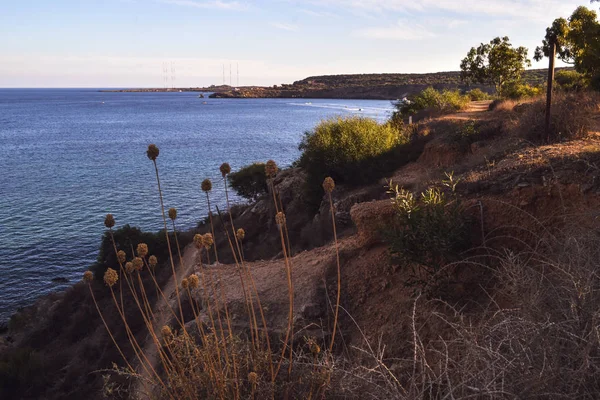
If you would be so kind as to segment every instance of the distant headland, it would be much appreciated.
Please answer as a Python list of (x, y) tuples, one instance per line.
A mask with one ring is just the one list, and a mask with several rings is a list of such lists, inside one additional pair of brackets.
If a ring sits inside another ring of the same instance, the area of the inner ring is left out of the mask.
[[(248, 86), (234, 87), (227, 85), (191, 88), (149, 88), (110, 90), (102, 90), (102, 92), (199, 92), (210, 98), (319, 98), (354, 99), (395, 100), (421, 91), (425, 88), (431, 86), (437, 89), (478, 88), (491, 92), (493, 88), (480, 85), (468, 85), (461, 80), (459, 71), (431, 73), (405, 73), (361, 74), (312, 76), (290, 84), (275, 85), (270, 87), (258, 86)], [(524, 81), (530, 84), (542, 84), (547, 74), (547, 69), (530, 69), (523, 74)]]

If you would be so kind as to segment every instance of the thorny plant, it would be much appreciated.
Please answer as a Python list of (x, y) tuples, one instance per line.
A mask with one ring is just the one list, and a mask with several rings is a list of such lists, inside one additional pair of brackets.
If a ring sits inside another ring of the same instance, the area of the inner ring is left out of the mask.
[[(332, 364), (331, 354), (335, 341), (340, 303), (341, 278), (334, 209), (331, 193), (335, 186), (331, 177), (325, 180), (323, 186), (329, 197), (337, 259), (337, 295), (333, 328), (327, 351), (322, 351), (315, 338), (306, 338), (307, 353), (293, 343), (294, 303), (293, 268), (291, 257), (291, 248), (283, 206), (273, 181), (278, 171), (276, 163), (271, 160), (266, 163), (265, 171), (269, 181), (283, 254), (283, 262), (288, 282), (289, 304), (287, 329), (278, 351), (273, 347), (264, 309), (251, 271), (244, 259), (243, 242), (245, 235), (243, 228), (236, 229), (231, 213), (226, 179), (232, 168), (225, 162), (220, 168), (225, 185), (229, 226), (224, 225), (223, 233), (231, 250), (244, 298), (249, 338), (232, 329), (232, 319), (221, 278), (210, 197), (212, 183), (207, 179), (202, 182), (201, 189), (205, 193), (211, 232), (194, 237), (199, 263), (198, 271), (184, 277), (184, 262), (178, 240), (176, 226), (177, 210), (171, 207), (166, 215), (157, 161), (160, 149), (151, 143), (146, 154), (154, 166), (176, 300), (170, 302), (156, 278), (157, 259), (145, 243), (140, 243), (129, 261), (126, 252), (118, 249), (111, 232), (116, 220), (109, 213), (105, 220), (119, 265), (119, 272), (109, 267), (104, 274), (104, 282), (111, 294), (114, 306), (127, 333), (128, 343), (117, 343), (96, 300), (92, 273), (88, 270), (82, 279), (87, 283), (98, 312), (110, 337), (122, 358), (125, 367), (115, 367), (115, 373), (128, 375), (136, 381), (134, 395), (151, 398), (186, 399), (224, 399), (294, 397), (321, 398), (330, 387)], [(141, 342), (134, 334), (128, 323), (132, 310), (125, 309), (123, 296), (131, 296), (142, 319), (149, 338), (148, 344)], [(188, 304), (194, 318), (186, 321), (182, 306)], [(168, 315), (168, 323), (159, 325), (158, 309)], [(154, 304), (149, 299), (148, 290), (155, 290), (159, 298)], [(174, 244), (170, 242), (167, 215), (171, 222)], [(113, 393), (115, 386), (107, 382), (105, 386)], [(125, 357), (124, 345), (134, 357)], [(150, 277), (153, 288), (148, 288), (146, 275)], [(211, 254), (216, 264), (211, 264)]]

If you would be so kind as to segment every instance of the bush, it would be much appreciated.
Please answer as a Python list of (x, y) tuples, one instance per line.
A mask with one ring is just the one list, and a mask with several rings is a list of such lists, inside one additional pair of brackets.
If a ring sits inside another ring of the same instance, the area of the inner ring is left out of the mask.
[(399, 102), (395, 105), (396, 109), (395, 113), (402, 117), (407, 117), (415, 114), (421, 111), (427, 110), (435, 113), (442, 114), (455, 112), (465, 108), (470, 101), (469, 95), (463, 95), (457, 90), (452, 91), (450, 90), (437, 91), (432, 87), (428, 87), (416, 96), (409, 102)]
[(253, 163), (253, 164), (243, 167), (240, 170), (229, 175), (229, 185), (241, 196), (251, 200), (255, 200), (264, 194), (268, 193), (267, 177), (266, 176), (264, 163)]
[[(155, 255), (160, 263), (167, 261), (169, 257), (169, 252), (165, 235), (163, 230), (154, 233), (141, 231), (138, 227), (131, 227), (129, 224), (113, 231), (113, 234), (117, 249), (125, 251), (129, 260), (134, 257), (132, 253), (136, 248), (139, 243), (147, 243), (150, 255)], [(94, 273), (96, 279), (102, 280), (105, 272), (109, 267), (119, 271), (119, 264), (113, 246), (112, 241), (108, 230), (103, 235), (97, 260), (89, 269)], [(191, 242), (192, 236), (189, 232), (178, 233), (179, 243), (182, 249)], [(175, 237), (170, 232), (170, 240), (173, 251), (176, 253)]]
[(470, 227), (460, 202), (454, 191), (457, 183), (452, 174), (447, 174), (449, 180), (443, 181), (445, 190), (435, 187), (431, 187), (419, 196), (412, 193), (390, 183), (390, 191), (395, 212), (393, 219), (384, 230), (384, 236), (389, 244), (391, 253), (398, 264), (411, 268), (406, 284), (410, 286), (416, 285), (430, 290), (435, 287), (442, 277), (441, 271), (444, 266), (453, 261), (458, 260), (461, 253), (470, 247)]
[(489, 94), (485, 92), (478, 88), (476, 88), (466, 92), (466, 94), (470, 99), (472, 101), (478, 101), (491, 100), (493, 97)]
[(13, 398), (24, 393), (19, 393), (20, 388), (26, 387), (30, 387), (39, 383), (43, 377), (44, 364), (42, 359), (30, 348), (14, 348), (6, 351), (0, 354), (0, 393), (3, 398)]
[(518, 117), (515, 128), (517, 135), (525, 138), (534, 142), (539, 142), (548, 140), (554, 142), (579, 138), (586, 136), (592, 123), (592, 118), (598, 107), (599, 101), (598, 97), (590, 93), (580, 93), (576, 94), (558, 94), (554, 96), (553, 100), (549, 138), (545, 131), (545, 100), (540, 100), (530, 104), (525, 109)]
[(504, 96), (507, 98), (516, 100), (521, 99), (535, 97), (542, 94), (542, 88), (533, 86), (519, 82), (516, 82), (506, 86), (506, 87), (503, 91)]
[(558, 87), (566, 91), (578, 91), (589, 87), (590, 83), (590, 79), (585, 75), (575, 71), (567, 70), (561, 70), (556, 73), (555, 78)]
[(316, 181), (320, 185), (325, 176), (330, 176), (340, 183), (359, 184), (365, 182), (360, 178), (364, 176), (358, 168), (361, 163), (385, 153), (401, 143), (405, 142), (400, 132), (389, 124), (381, 124), (371, 119), (359, 117), (352, 117), (348, 118), (339, 118), (323, 121), (312, 131), (306, 133), (299, 147), (302, 152), (298, 165), (305, 169), (309, 175), (309, 179)]

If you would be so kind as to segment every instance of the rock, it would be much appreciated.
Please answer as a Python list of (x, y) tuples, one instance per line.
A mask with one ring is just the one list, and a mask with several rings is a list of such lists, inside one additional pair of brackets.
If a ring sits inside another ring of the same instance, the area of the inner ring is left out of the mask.
[(365, 246), (375, 243), (380, 239), (379, 230), (384, 223), (393, 217), (394, 213), (393, 205), (390, 200), (381, 200), (379, 201), (375, 201), (360, 203), (353, 206), (350, 211), (350, 215), (358, 231), (359, 241)]

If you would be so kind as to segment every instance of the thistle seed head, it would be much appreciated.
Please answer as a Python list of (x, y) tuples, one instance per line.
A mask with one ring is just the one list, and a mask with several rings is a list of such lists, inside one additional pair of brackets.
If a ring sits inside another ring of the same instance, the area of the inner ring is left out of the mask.
[(236, 236), (239, 241), (243, 241), (245, 237), (245, 233), (244, 229), (240, 228), (236, 231)]
[(148, 263), (151, 268), (155, 268), (158, 262), (157, 257), (153, 255), (151, 255), (148, 259)]
[(181, 282), (181, 285), (183, 289), (187, 289), (189, 286), (189, 282), (187, 278), (183, 278)]
[(105, 273), (104, 276), (104, 281), (107, 286), (112, 287), (118, 280), (118, 276), (117, 272), (113, 269), (112, 268), (108, 268)]
[(126, 254), (123, 250), (119, 250), (117, 253), (117, 256), (119, 263), (123, 264), (126, 260)]
[(224, 177), (227, 175), (231, 172), (231, 168), (229, 164), (227, 163), (223, 163), (220, 167), (220, 171), (223, 177)]
[(203, 235), (199, 234), (195, 234), (193, 240), (193, 242), (197, 249), (201, 249), (203, 246)]
[(209, 180), (211, 179), (206, 179), (202, 181), (201, 186), (202, 191), (207, 192), (211, 191), (212, 187), (212, 182)]
[(258, 376), (256, 372), (250, 372), (248, 375), (248, 381), (254, 386), (256, 385), (258, 380)]
[(110, 213), (106, 215), (104, 223), (106, 227), (110, 229), (110, 228), (114, 227), (115, 223), (115, 220), (112, 214), (110, 214)]
[(199, 279), (197, 275), (195, 274), (191, 274), (188, 279), (189, 283), (189, 287), (192, 289), (199, 287)]
[(214, 243), (214, 241), (213, 237), (211, 233), (206, 233), (206, 234), (202, 236), (202, 242), (203, 246), (207, 249), (210, 249)]
[(135, 269), (139, 271), (142, 270), (142, 269), (144, 265), (143, 259), (139, 257), (135, 257), (132, 262)]
[(321, 348), (320, 347), (313, 338), (307, 340), (307, 343), (312, 354), (316, 356), (317, 355), (321, 352)]
[(276, 162), (272, 160), (267, 161), (267, 162), (265, 166), (265, 172), (267, 177), (270, 178), (274, 178), (278, 171), (278, 168)]
[(147, 244), (143, 243), (139, 243), (136, 250), (138, 257), (142, 257), (141, 258), (145, 257), (148, 253), (148, 248)]
[(89, 283), (93, 281), (93, 273), (90, 271), (85, 271), (83, 275), (83, 280), (85, 283)]
[(168, 212), (168, 215), (171, 220), (175, 220), (177, 217), (177, 212), (176, 208), (170, 208)]
[(334, 190), (335, 186), (335, 184), (334, 180), (330, 177), (326, 177), (322, 185), (326, 193), (330, 193)]
[(150, 144), (148, 147), (147, 151), (147, 155), (150, 160), (155, 161), (156, 159), (159, 155), (159, 148), (154, 144)]
[(286, 222), (286, 218), (284, 213), (280, 211), (280, 212), (277, 213), (275, 219), (278, 226), (282, 227), (284, 226)]
[(170, 327), (165, 325), (161, 329), (161, 333), (164, 338), (171, 338), (173, 334), (171, 329)]
[(132, 274), (135, 269), (135, 268), (132, 261), (125, 263), (125, 269), (127, 273)]

